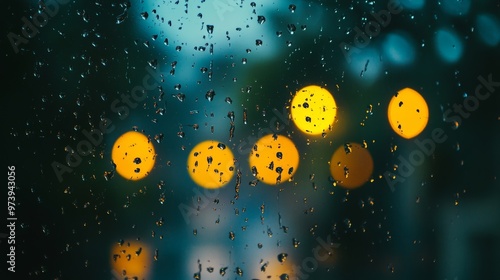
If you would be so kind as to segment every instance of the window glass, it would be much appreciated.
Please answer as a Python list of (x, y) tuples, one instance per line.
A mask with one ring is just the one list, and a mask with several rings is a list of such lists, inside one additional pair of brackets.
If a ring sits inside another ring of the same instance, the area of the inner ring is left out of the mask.
[(500, 7), (497, 1), (418, 0), (360, 1), (133, 0), (123, 1), (24, 0), (6, 2), (2, 14), (3, 115), (6, 144), (7, 187), (3, 189), (5, 226), (0, 232), (4, 274), (13, 279), (473, 279), (492, 279), (499, 275), (500, 243), (499, 203), (500, 139)]

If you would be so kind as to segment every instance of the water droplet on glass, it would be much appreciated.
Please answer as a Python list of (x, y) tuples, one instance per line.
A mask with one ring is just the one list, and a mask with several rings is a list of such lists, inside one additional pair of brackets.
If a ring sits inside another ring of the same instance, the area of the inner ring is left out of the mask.
[(286, 261), (288, 254), (286, 253), (279, 253), (277, 257), (279, 262), (282, 263), (284, 263)]
[(208, 34), (213, 34), (214, 29), (214, 25), (207, 25), (206, 27)]
[(260, 15), (257, 17), (257, 20), (259, 24), (263, 24), (266, 20), (266, 18), (264, 16)]

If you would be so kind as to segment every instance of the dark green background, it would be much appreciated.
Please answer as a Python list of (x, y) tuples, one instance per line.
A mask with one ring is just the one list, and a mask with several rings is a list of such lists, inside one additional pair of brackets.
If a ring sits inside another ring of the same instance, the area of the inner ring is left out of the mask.
[[(468, 15), (459, 17), (446, 16), (435, 3), (428, 3), (422, 10), (401, 12), (369, 43), (377, 47), (384, 34), (403, 29), (429, 46), (416, 49), (416, 59), (411, 65), (399, 67), (383, 64), (384, 73), (371, 83), (351, 74), (338, 45), (353, 39), (344, 30), (365, 24), (370, 11), (381, 11), (387, 2), (345, 4), (326, 1), (310, 1), (311, 5), (320, 6), (324, 15), (323, 30), (311, 29), (283, 36), (283, 50), (271, 58), (260, 59), (253, 38), (248, 38), (248, 48), (254, 50), (244, 68), (240, 62), (245, 50), (234, 50), (232, 59), (220, 55), (213, 59), (214, 75), (211, 81), (199, 69), (198, 59), (207, 61), (207, 54), (194, 56), (187, 60), (178, 60), (173, 44), (164, 47), (162, 35), (156, 42), (151, 40), (151, 34), (134, 27), (143, 11), (139, 1), (132, 1), (128, 19), (121, 26), (114, 23), (116, 16), (121, 13), (120, 2), (69, 2), (15, 55), (7, 38), (9, 32), (20, 33), (21, 17), (32, 15), (37, 9), (36, 2), (8, 1), (2, 10), (1, 31), (3, 101), (4, 166), (15, 165), (17, 178), (16, 278), (11, 279), (111, 279), (109, 247), (118, 240), (139, 238), (159, 250), (160, 259), (151, 265), (153, 279), (191, 279), (196, 270), (187, 268), (186, 261), (199, 246), (211, 244), (228, 248), (228, 278), (237, 278), (235, 267), (242, 267), (247, 277), (255, 267), (247, 267), (247, 263), (270, 258), (256, 250), (259, 241), (265, 247), (288, 253), (290, 260), (300, 265), (317, 245), (316, 238), (331, 236), (332, 241), (340, 244), (331, 263), (321, 265), (308, 279), (492, 279), (500, 275), (497, 264), (500, 259), (499, 187), (500, 155), (500, 87), (455, 130), (443, 118), (443, 110), (464, 102), (464, 93), (473, 94), (480, 75), (500, 81), (498, 46), (486, 46), (470, 31), (475, 15), (486, 12), (497, 16), (500, 9), (498, 1), (474, 1)], [(252, 178), (244, 152), (239, 152), (237, 147), (256, 139), (260, 129), (269, 127), (273, 108), (281, 112), (297, 89), (310, 84), (324, 85), (333, 93), (339, 107), (339, 121), (325, 138), (312, 138), (302, 134), (291, 122), (284, 130), (295, 142), (301, 154), (301, 162), (293, 182), (274, 187), (261, 184), (254, 188), (247, 185)], [(424, 96), (429, 106), (430, 119), (426, 129), (417, 139), (428, 139), (435, 128), (442, 128), (448, 137), (407, 180), (391, 189), (382, 175), (418, 147), (410, 140), (403, 140), (392, 131), (386, 119), (386, 109), (391, 96), (403, 87), (413, 87)], [(191, 205), (197, 188), (187, 175), (185, 164), (189, 149), (206, 138), (222, 141), (229, 145), (238, 159), (243, 176), (239, 200), (234, 199), (234, 180), (221, 190), (218, 205), (212, 202), (187, 224), (179, 211), (179, 204)], [(130, 182), (116, 176), (106, 182), (103, 173), (112, 170), (110, 151), (115, 138), (135, 126), (149, 136), (164, 133), (164, 142), (155, 145), (158, 157), (152, 174), (142, 181)], [(366, 141), (375, 163), (374, 182), (349, 192), (333, 186), (329, 178), (328, 163), (334, 150), (345, 143)], [(114, 132), (104, 135), (104, 142), (60, 183), (50, 165), (55, 161), (64, 163), (66, 145), (74, 147), (83, 139), (82, 130), (98, 126), (101, 117), (109, 118), (115, 126)], [(148, 97), (122, 121), (111, 109), (111, 102), (143, 81), (148, 61), (157, 58), (160, 71), (167, 73), (162, 84), (165, 94), (163, 101), (158, 101), (158, 90), (148, 92)], [(432, 46), (435, 29), (440, 26), (451, 27), (462, 36), (464, 52), (460, 60), (452, 64), (444, 63)], [(203, 97), (208, 89), (226, 86), (234, 88), (232, 76), (238, 76), (237, 89), (251, 87), (252, 91), (219, 91), (211, 104)], [(188, 112), (194, 109), (215, 113), (200, 122), (200, 130), (196, 131), (187, 126), (198, 120)], [(286, 31), (287, 18), (281, 15), (260, 27)], [(235, 138), (228, 142), (229, 121), (226, 116), (231, 109), (237, 116)], [(192, 71), (191, 79), (184, 80), (168, 75), (173, 61), (177, 61), (176, 71)], [(182, 103), (171, 97), (176, 83), (181, 83), (187, 98)], [(222, 234), (215, 236), (207, 234), (204, 227), (219, 227)], [(241, 119), (243, 108), (249, 109), (249, 124), (243, 125)], [(360, 126), (369, 104), (373, 104), (373, 114)], [(163, 116), (155, 114), (154, 102), (167, 111)], [(292, 249), (292, 237), (301, 240), (300, 248)], [(176, 137), (180, 124), (186, 133), (185, 139)], [(91, 18), (87, 24), (79, 14), (84, 10)], [(254, 235), (242, 230), (242, 225), (261, 233)], [(236, 231), (236, 241), (229, 240), (228, 231)], [(163, 191), (167, 201), (162, 205), (157, 201)], [(279, 214), (289, 232), (279, 228)], [(287, 48), (284, 43), (289, 38), (294, 39), (293, 47)], [(206, 259), (202, 259), (203, 276), (207, 277)], [(227, 95), (236, 101), (231, 105), (223, 103)], [(5, 259), (6, 243), (2, 238), (1, 254)], [(166, 224), (158, 228), (155, 223), (162, 216)], [(287, 11), (289, 2), (276, 5)], [(160, 180), (166, 182), (162, 191), (157, 186)], [(186, 45), (181, 52), (191, 51), (192, 45)], [(148, 49), (142, 44), (146, 39), (152, 44)], [(151, 237), (152, 230), (165, 238)], [(267, 207), (264, 214), (259, 211), (262, 203)], [(267, 228), (272, 228), (273, 238), (267, 235)], [(216, 134), (210, 134), (210, 125), (215, 127)], [(80, 36), (85, 29), (90, 37)], [(269, 5), (262, 1), (256, 8)], [(337, 22), (345, 14), (347, 21)], [(159, 5), (175, 5), (168, 1)], [(222, 223), (214, 225), (218, 216)], [(390, 152), (395, 144), (399, 150)]]

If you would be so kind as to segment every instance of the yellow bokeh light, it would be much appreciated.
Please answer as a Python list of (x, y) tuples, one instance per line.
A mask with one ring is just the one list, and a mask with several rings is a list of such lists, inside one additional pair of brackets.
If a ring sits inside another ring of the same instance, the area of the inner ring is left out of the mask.
[(123, 279), (135, 279), (147, 279), (151, 269), (152, 258), (150, 249), (143, 243), (136, 241), (121, 241), (112, 246), (110, 260), (112, 271), (115, 276), (119, 276)]
[(372, 174), (374, 166), (372, 157), (369, 151), (358, 143), (347, 143), (336, 150), (332, 156), (330, 163), (330, 171), (332, 176), (337, 182), (341, 186), (348, 189), (353, 189), (361, 186), (369, 180)]
[(250, 167), (253, 175), (257, 177), (262, 182), (273, 185), (289, 180), (293, 176), (297, 169), (299, 164), (299, 153), (294, 143), (287, 137), (280, 135), (273, 135), (269, 134), (259, 139), (252, 149), (249, 160)]
[(296, 92), (291, 104), (291, 113), (293, 121), (300, 130), (309, 135), (317, 135), (328, 132), (333, 126), (337, 111), (336, 103), (330, 92), (324, 88), (315, 85), (311, 85), (303, 88)]
[(425, 128), (428, 122), (429, 116), (429, 110), (425, 99), (416, 91), (410, 88), (404, 88), (394, 95), (390, 101), (388, 108), (388, 117), (390, 125), (395, 132), (402, 137), (408, 139), (415, 137), (421, 133)]
[(190, 153), (188, 158), (187, 165), (188, 172), (193, 181), (200, 186), (205, 188), (212, 189), (223, 187), (225, 185), (230, 181), (234, 174), (234, 157), (230, 149), (223, 143), (213, 140), (209, 140), (200, 143), (193, 148)]
[(154, 165), (156, 156), (153, 144), (149, 140), (144, 134), (135, 131), (131, 131), (123, 134), (116, 140), (112, 149), (111, 157), (113, 162), (116, 166), (117, 173), (126, 179), (135, 180), (139, 180), (149, 175)]

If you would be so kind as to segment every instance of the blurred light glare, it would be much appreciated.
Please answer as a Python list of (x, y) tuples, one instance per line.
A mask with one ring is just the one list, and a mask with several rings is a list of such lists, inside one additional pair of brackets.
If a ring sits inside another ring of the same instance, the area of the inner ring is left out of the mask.
[(441, 29), (436, 32), (435, 39), (437, 51), (441, 58), (445, 61), (451, 63), (457, 62), (462, 57), (463, 51), (463, 44), (458, 35), (454, 32), (445, 29)]
[(445, 13), (450, 14), (448, 15), (458, 16), (467, 15), (469, 12), (471, 4), (471, 0), (443, 0), (441, 3), (441, 7)]
[(476, 24), (480, 38), (486, 45), (491, 46), (497, 46), (500, 42), (500, 21), (495, 16), (488, 14), (482, 14), (476, 17)]
[(415, 50), (414, 46), (411, 42), (408, 37), (400, 34), (391, 33), (393, 34), (388, 34), (383, 43), (383, 52), (386, 59), (390, 62), (396, 65), (407, 65), (413, 63), (415, 59)]

